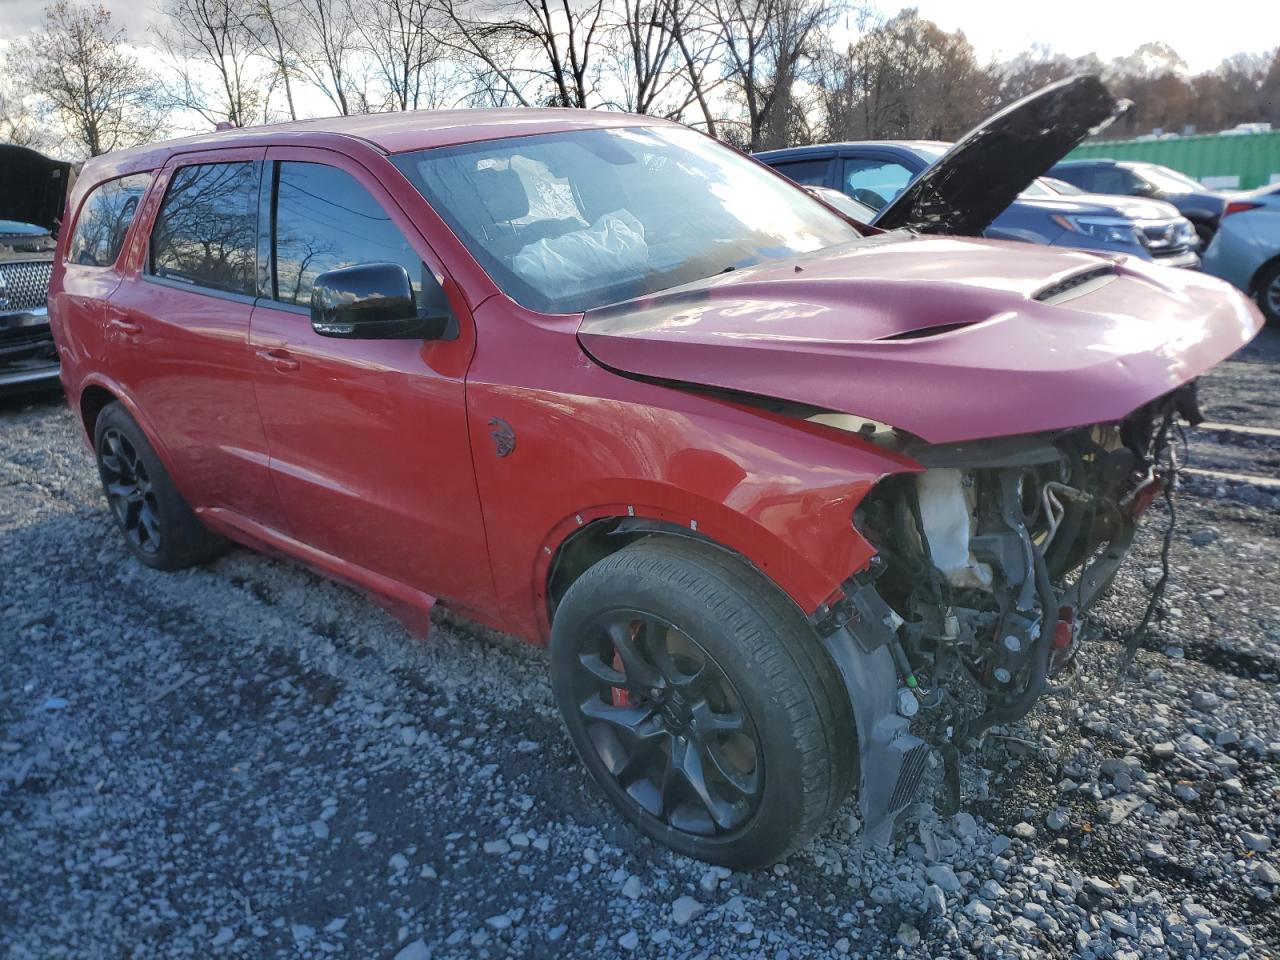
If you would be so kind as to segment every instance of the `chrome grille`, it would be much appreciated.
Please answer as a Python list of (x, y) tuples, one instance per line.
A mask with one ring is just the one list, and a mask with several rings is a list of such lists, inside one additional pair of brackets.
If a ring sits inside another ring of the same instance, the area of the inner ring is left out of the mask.
[(52, 261), (25, 261), (21, 262), (0, 262), (0, 311), (7, 312), (39, 309), (46, 306), (53, 265)]

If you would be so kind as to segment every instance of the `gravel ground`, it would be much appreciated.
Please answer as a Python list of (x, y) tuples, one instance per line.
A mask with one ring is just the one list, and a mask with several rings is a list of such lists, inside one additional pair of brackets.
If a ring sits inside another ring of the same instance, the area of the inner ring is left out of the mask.
[[(1114, 693), (1090, 687), (1042, 703), (1025, 722), (994, 735), (964, 763), (965, 811), (945, 820), (923, 805), (912, 811), (891, 850), (864, 852), (852, 801), (830, 829), (785, 863), (753, 874), (711, 869), (640, 840), (610, 812), (575, 760), (552, 705), (544, 652), (444, 617), (424, 645), (363, 597), (294, 566), (239, 549), (203, 570), (157, 574), (130, 560), (112, 526), (73, 419), (57, 399), (0, 405), (0, 878), (0, 944), (11, 958), (82, 957), (566, 957), (1094, 956), (1101, 957), (1267, 956), (1280, 947), (1280, 583), (1280, 519), (1274, 490), (1196, 480), (1181, 499), (1168, 616), (1156, 625), (1127, 680)], [(1273, 332), (1205, 382), (1206, 413), (1216, 421), (1280, 427), (1280, 337)], [(1111, 637), (1086, 655), (1096, 684), (1113, 679), (1118, 637), (1146, 603), (1139, 581), (1156, 579), (1160, 508), (1100, 616)], [(1280, 441), (1212, 434), (1192, 440), (1197, 466), (1275, 474)]]

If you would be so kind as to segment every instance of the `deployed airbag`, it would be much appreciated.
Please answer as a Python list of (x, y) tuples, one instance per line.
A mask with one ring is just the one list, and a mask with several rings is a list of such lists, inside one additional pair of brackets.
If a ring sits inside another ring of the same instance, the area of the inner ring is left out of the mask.
[(558, 288), (564, 297), (587, 289), (602, 277), (608, 277), (614, 283), (619, 277), (644, 275), (649, 266), (649, 253), (641, 222), (626, 210), (615, 210), (600, 217), (589, 226), (557, 237), (543, 239), (522, 248), (513, 258), (512, 267), (520, 277), (542, 288)]

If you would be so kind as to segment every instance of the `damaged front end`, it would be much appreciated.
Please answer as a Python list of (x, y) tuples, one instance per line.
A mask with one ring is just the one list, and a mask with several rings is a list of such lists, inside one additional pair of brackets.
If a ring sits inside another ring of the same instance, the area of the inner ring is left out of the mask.
[(1199, 423), (1194, 382), (1139, 409), (1122, 421), (1058, 432), (943, 445), (886, 438), (926, 468), (922, 472), (888, 477), (859, 505), (854, 524), (879, 551), (871, 567), (845, 584), (845, 597), (820, 619), (819, 630), (850, 685), (861, 737), (862, 807), (870, 840), (887, 841), (894, 817), (913, 800), (927, 768), (930, 746), (947, 761), (951, 804), (958, 803), (957, 751), (973, 746), (990, 727), (1019, 721), (1045, 691), (1074, 679), (1076, 651), (1096, 633), (1088, 614), (1110, 584), (1131, 545), (1139, 519), (1156, 497), (1170, 495), (1178, 465), (1173, 444), (1177, 418)]

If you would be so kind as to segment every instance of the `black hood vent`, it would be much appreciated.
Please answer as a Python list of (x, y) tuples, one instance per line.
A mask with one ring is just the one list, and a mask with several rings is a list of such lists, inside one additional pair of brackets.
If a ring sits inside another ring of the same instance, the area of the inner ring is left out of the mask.
[(1044, 288), (1034, 295), (1035, 300), (1046, 303), (1061, 303), (1075, 298), (1109, 283), (1115, 277), (1115, 269), (1110, 265), (1085, 270), (1067, 277), (1060, 281)]

